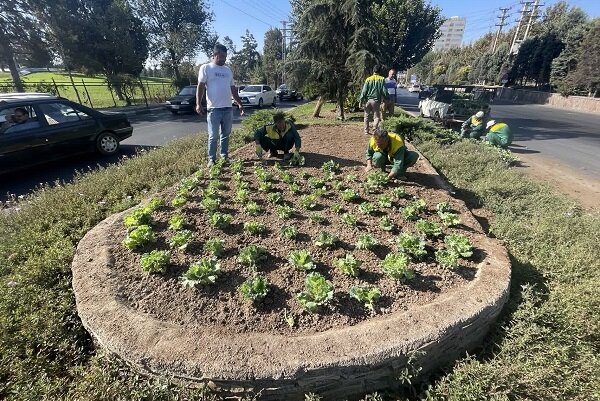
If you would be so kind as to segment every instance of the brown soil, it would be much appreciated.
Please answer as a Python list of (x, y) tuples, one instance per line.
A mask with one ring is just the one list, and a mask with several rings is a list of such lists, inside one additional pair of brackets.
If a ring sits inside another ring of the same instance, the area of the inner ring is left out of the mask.
[[(470, 238), (475, 247), (475, 254), (470, 260), (461, 262), (461, 267), (453, 271), (439, 267), (433, 257), (434, 250), (442, 246), (443, 240), (427, 240), (429, 255), (421, 262), (411, 264), (418, 276), (410, 282), (403, 283), (390, 279), (382, 273), (380, 264), (385, 255), (397, 250), (393, 240), (401, 230), (416, 233), (414, 223), (403, 219), (397, 209), (410, 201), (408, 197), (395, 203), (388, 215), (398, 229), (390, 233), (379, 229), (380, 212), (373, 216), (365, 216), (358, 209), (358, 203), (344, 203), (330, 186), (326, 195), (319, 199), (316, 211), (328, 220), (323, 226), (307, 218), (313, 212), (301, 209), (287, 189), (287, 184), (277, 180), (274, 186), (280, 190), (286, 203), (296, 208), (295, 216), (286, 222), (279, 218), (263, 192), (258, 191), (253, 168), (253, 144), (243, 148), (234, 157), (245, 159), (244, 174), (251, 187), (251, 198), (263, 206), (265, 213), (255, 217), (247, 215), (234, 200), (235, 190), (226, 168), (222, 177), (228, 189), (222, 191), (222, 211), (233, 214), (233, 225), (224, 231), (210, 227), (206, 213), (199, 207), (200, 195), (196, 192), (183, 208), (188, 228), (194, 231), (194, 241), (186, 251), (173, 251), (170, 265), (165, 275), (147, 274), (141, 270), (139, 260), (142, 253), (155, 249), (168, 249), (167, 240), (173, 234), (166, 226), (175, 209), (170, 206), (162, 208), (155, 213), (155, 231), (159, 241), (153, 246), (135, 253), (118, 246), (114, 273), (120, 283), (121, 300), (138, 311), (168, 322), (194, 327), (207, 326), (230, 333), (239, 332), (266, 332), (296, 334), (308, 334), (358, 323), (366, 319), (410, 309), (411, 305), (428, 303), (465, 285), (475, 277), (477, 264), (485, 258), (485, 253), (477, 247), (481, 229), (461, 202), (455, 202), (436, 182), (420, 163), (408, 172), (406, 181), (398, 184), (405, 187), (407, 194), (425, 199), (428, 207), (421, 217), (440, 222), (434, 210), (437, 203), (447, 200), (465, 223), (455, 228), (444, 229), (444, 233), (461, 233)], [(332, 159), (342, 166), (341, 178), (352, 173), (361, 178), (366, 140), (359, 127), (338, 127), (314, 126), (302, 130), (303, 152), (306, 158), (305, 170), (312, 176), (322, 177), (321, 164)], [(304, 311), (294, 297), (303, 290), (305, 274), (289, 266), (287, 259), (290, 252), (297, 249), (308, 249), (318, 265), (316, 270), (330, 279), (335, 288), (334, 301), (312, 314)], [(239, 249), (251, 243), (259, 244), (269, 250), (269, 259), (258, 264), (258, 272), (266, 277), (270, 285), (270, 292), (263, 301), (253, 304), (243, 301), (237, 287), (254, 273), (236, 262)], [(214, 285), (191, 288), (183, 287), (178, 278), (190, 264), (206, 256), (201, 247), (210, 237), (224, 240), (226, 251), (220, 260), (221, 274)], [(378, 286), (382, 294), (374, 313), (369, 312), (357, 301), (348, 296), (349, 287), (365, 284)], [(333, 260), (349, 252), (363, 262), (359, 278), (348, 277), (333, 266)], [(324, 251), (312, 243), (321, 230), (336, 235), (341, 241), (339, 248)], [(334, 203), (340, 203), (360, 220), (359, 227), (353, 228), (343, 225), (338, 215), (329, 208)], [(376, 237), (380, 245), (373, 251), (354, 250), (357, 234), (367, 232)], [(268, 233), (259, 237), (250, 236), (242, 231), (243, 222), (257, 220), (268, 227)], [(285, 240), (278, 234), (282, 224), (294, 224), (301, 233), (296, 240)], [(307, 183), (299, 177), (300, 168), (288, 168), (306, 193), (310, 192)], [(116, 241), (122, 241), (127, 233), (124, 227), (111, 232)], [(295, 318), (295, 327), (290, 329), (284, 319), (284, 311)], [(170, 203), (175, 190), (159, 194)], [(367, 195), (360, 191), (363, 198), (373, 199), (379, 195)], [(348, 184), (358, 190), (360, 184)], [(277, 159), (268, 159), (270, 166)]]

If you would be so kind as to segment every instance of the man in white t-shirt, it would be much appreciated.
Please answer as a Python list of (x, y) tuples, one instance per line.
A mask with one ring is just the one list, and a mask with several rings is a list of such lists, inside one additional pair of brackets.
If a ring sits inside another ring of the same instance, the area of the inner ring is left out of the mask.
[(223, 159), (228, 159), (228, 144), (232, 126), (232, 112), (231, 97), (232, 95), (240, 109), (240, 114), (244, 115), (243, 106), (234, 83), (232, 71), (225, 65), (227, 54), (227, 48), (219, 43), (213, 47), (212, 62), (201, 66), (199, 70), (196, 98), (196, 112), (201, 115), (205, 112), (200, 101), (206, 91), (208, 134), (208, 165), (211, 166), (216, 162), (217, 139), (220, 129), (220, 154)]

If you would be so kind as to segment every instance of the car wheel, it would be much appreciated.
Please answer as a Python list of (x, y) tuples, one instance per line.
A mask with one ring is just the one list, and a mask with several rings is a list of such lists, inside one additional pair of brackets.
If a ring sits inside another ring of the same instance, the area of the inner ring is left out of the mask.
[(108, 132), (104, 132), (97, 136), (96, 143), (96, 147), (97, 151), (103, 155), (109, 156), (117, 153), (119, 149), (119, 141), (117, 137), (112, 133)]
[(263, 100), (264, 99), (260, 98), (258, 103), (258, 107), (259, 109), (263, 107)]

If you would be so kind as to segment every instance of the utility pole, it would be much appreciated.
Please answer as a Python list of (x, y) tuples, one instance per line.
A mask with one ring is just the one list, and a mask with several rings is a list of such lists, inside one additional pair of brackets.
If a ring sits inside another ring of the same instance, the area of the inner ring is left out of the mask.
[(501, 8), (499, 9), (502, 13), (502, 15), (497, 17), (500, 19), (500, 23), (495, 25), (499, 27), (498, 28), (493, 44), (492, 52), (495, 52), (498, 40), (501, 32), (503, 28), (506, 24), (505, 21), (508, 16), (507, 13), (510, 9), (511, 8)]
[(285, 73), (286, 55), (286, 51), (287, 27), (287, 21), (283, 20), (282, 22), (281, 20), (282, 26), (282, 63), (283, 61), (282, 68), (282, 84), (285, 84)]
[(521, 15), (519, 19), (515, 34), (510, 48), (509, 51), (509, 56), (513, 54), (513, 52), (516, 43), (521, 41), (518, 41), (521, 25), (529, 11), (529, 6), (534, 2), (532, 1), (522, 1), (521, 4), (523, 4), (523, 8), (521, 11)]
[(538, 8), (540, 7), (539, 0), (535, 0), (533, 8), (533, 10), (530, 15), (526, 30), (524, 35), (524, 39), (522, 40), (526, 40), (530, 31), (530, 29), (533, 23), (538, 16)]

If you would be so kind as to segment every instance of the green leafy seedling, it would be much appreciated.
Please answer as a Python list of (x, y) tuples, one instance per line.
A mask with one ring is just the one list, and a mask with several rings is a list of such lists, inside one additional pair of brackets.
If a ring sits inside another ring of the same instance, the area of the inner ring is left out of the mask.
[(219, 209), (220, 205), (220, 199), (216, 198), (208, 197), (206, 197), (202, 199), (201, 203), (201, 207), (205, 209), (206, 211), (210, 213), (214, 213)]
[(349, 213), (343, 213), (341, 217), (342, 222), (347, 225), (350, 226), (356, 226), (358, 222), (357, 223), (357, 218), (353, 215)]
[(232, 216), (229, 214), (217, 212), (215, 212), (210, 216), (209, 220), (211, 225), (216, 228), (220, 229), (224, 229), (228, 228), (231, 224), (232, 220)]
[(248, 301), (253, 302), (258, 301), (264, 298), (268, 293), (269, 289), (267, 279), (261, 276), (257, 276), (247, 280), (239, 286), (239, 290), (243, 298)]
[(450, 205), (449, 202), (441, 202), (436, 205), (436, 209), (438, 213), (445, 212), (451, 212), (452, 210)]
[(384, 216), (380, 218), (379, 224), (380, 228), (385, 231), (393, 231), (394, 229), (394, 225), (389, 216)]
[(343, 213), (344, 209), (342, 205), (335, 203), (331, 205), (331, 210), (335, 213), (339, 214)]
[(427, 237), (437, 237), (442, 235), (442, 230), (441, 226), (437, 223), (421, 219), (415, 225), (416, 229), (421, 233)]
[(435, 252), (435, 258), (438, 263), (443, 267), (449, 269), (456, 269), (459, 265), (459, 256), (458, 254), (447, 249), (440, 249)]
[(281, 205), (277, 207), (277, 213), (278, 217), (284, 220), (290, 219), (294, 212), (293, 208), (290, 206), (285, 205)]
[(259, 182), (258, 189), (263, 192), (270, 192), (273, 190), (273, 186), (272, 182), (268, 181), (261, 181), (263, 182)]
[(283, 197), (281, 193), (279, 192), (274, 192), (267, 195), (267, 197), (268, 201), (274, 204), (280, 204), (282, 201), (283, 203)]
[(249, 196), (249, 190), (247, 189), (238, 189), (236, 193), (236, 201), (241, 204), (245, 204), (248, 200)]
[(391, 253), (387, 254), (383, 262), (382, 261), (383, 272), (387, 275), (393, 279), (402, 281), (406, 281), (414, 279), (415, 274), (414, 270), (409, 268), (409, 257), (404, 253)]
[(323, 225), (327, 223), (327, 219), (319, 213), (312, 213), (309, 217), (311, 220), (312, 221)]
[(299, 202), (301, 206), (305, 209), (310, 210), (314, 209), (317, 205), (316, 200), (317, 196), (310, 194), (308, 195), (304, 195), (300, 197)]
[(380, 195), (378, 198), (378, 203), (381, 208), (391, 208), (392, 206), (392, 199), (390, 196), (383, 194), (385, 195)]
[(407, 254), (416, 260), (420, 259), (427, 254), (425, 246), (425, 241), (418, 236), (408, 233), (401, 233), (396, 240), (399, 251)]
[(169, 244), (172, 248), (176, 248), (181, 250), (185, 250), (193, 238), (193, 233), (189, 230), (180, 230), (175, 233), (169, 240)]
[(166, 205), (165, 201), (161, 198), (152, 198), (143, 208), (143, 210), (148, 212), (151, 213)]
[(299, 194), (302, 192), (300, 186), (298, 185), (299, 184), (293, 183), (289, 185), (289, 190), (291, 194)]
[(285, 238), (289, 239), (293, 239), (298, 235), (298, 231), (295, 226), (289, 225), (283, 225), (280, 230), (281, 235)]
[(355, 247), (360, 250), (369, 250), (373, 249), (377, 244), (378, 246), (378, 241), (370, 234), (366, 233), (368, 234), (360, 234), (358, 237)]
[(313, 272), (307, 275), (305, 281), (305, 290), (298, 294), (296, 297), (302, 307), (309, 312), (313, 313), (317, 311), (319, 307), (327, 304), (333, 297), (334, 289), (332, 283), (319, 273)]
[(172, 216), (172, 217), (169, 221), (169, 229), (177, 231), (182, 229), (184, 225), (185, 221), (185, 219), (183, 215), (179, 214), (176, 214)]
[(418, 218), (419, 212), (418, 208), (411, 204), (408, 205), (401, 209), (401, 214), (404, 219), (409, 220), (417, 220)]
[(460, 223), (460, 219), (458, 215), (454, 213), (450, 212), (438, 212), (438, 216), (439, 216), (443, 224), (447, 227), (451, 227), (456, 226)]
[(223, 254), (224, 250), (224, 241), (220, 239), (214, 238), (206, 241), (203, 248), (205, 252), (209, 253), (210, 254), (215, 257), (219, 257)]
[(246, 203), (245, 210), (247, 214), (252, 216), (256, 216), (262, 213), (263, 212), (263, 208), (257, 203), (253, 201), (250, 201)]
[(357, 277), (359, 273), (359, 269), (362, 264), (362, 262), (356, 259), (353, 255), (348, 253), (342, 258), (338, 258), (333, 261), (334, 265), (338, 268), (345, 274), (353, 277)]
[(243, 227), (245, 232), (246, 232), (252, 235), (259, 235), (265, 233), (267, 229), (265, 225), (261, 223), (254, 221), (249, 221), (244, 223)]
[(139, 248), (148, 244), (155, 241), (155, 237), (151, 227), (148, 225), (140, 225), (128, 233), (127, 237), (123, 240), (123, 245), (129, 249), (133, 250)]
[(243, 168), (243, 161), (240, 159), (236, 159), (230, 163), (230, 168), (232, 172), (237, 173), (241, 172)]
[(267, 255), (267, 250), (259, 246), (253, 244), (245, 247), (241, 249), (238, 255), (238, 261), (244, 265), (248, 266), (254, 269), (259, 261), (266, 259)]
[(345, 176), (345, 181), (349, 183), (356, 182), (357, 180), (357, 176), (353, 174), (349, 174)]
[(314, 242), (314, 243), (317, 247), (326, 248), (331, 248), (335, 247), (339, 240), (336, 236), (333, 235), (326, 232), (320, 232)]
[(358, 207), (361, 212), (362, 213), (366, 215), (370, 215), (376, 212), (376, 206), (369, 202), (362, 202)]
[(154, 250), (149, 253), (146, 253), (141, 256), (140, 263), (142, 270), (146, 272), (153, 273), (164, 273), (167, 267), (170, 262), (170, 254), (168, 251), (160, 250)]
[(354, 190), (350, 189), (346, 189), (341, 192), (341, 197), (344, 201), (348, 202), (352, 202), (357, 200), (359, 199), (359, 195)]
[(180, 277), (181, 281), (184, 286), (193, 287), (197, 285), (201, 285), (214, 284), (220, 272), (220, 266), (216, 259), (206, 259), (204, 258), (199, 261), (191, 264), (187, 271)]
[(391, 192), (394, 198), (398, 200), (399, 200), (405, 197), (406, 196), (406, 192), (404, 187), (399, 186), (392, 189)]
[(179, 208), (186, 204), (187, 203), (187, 199), (186, 197), (181, 195), (177, 195), (172, 201), (171, 203), (173, 207)]
[(364, 306), (374, 312), (374, 302), (380, 299), (381, 295), (380, 291), (377, 287), (369, 286), (352, 286), (349, 291), (349, 295), (353, 298), (364, 304)]
[(326, 187), (325, 181), (321, 179), (314, 177), (312, 179), (311, 177), (308, 181), (309, 186), (314, 189), (320, 189)]
[(288, 257), (288, 261), (291, 265), (293, 267), (301, 271), (305, 271), (314, 270), (316, 266), (309, 251), (305, 250), (295, 250), (291, 251)]
[(341, 172), (341, 168), (340, 164), (332, 160), (330, 160), (322, 164), (322, 171), (326, 173), (336, 174)]
[(152, 219), (151, 212), (143, 208), (136, 208), (123, 219), (124, 226), (130, 231), (142, 225), (149, 225), (152, 223)]
[(445, 237), (444, 241), (448, 250), (454, 253), (463, 258), (467, 258), (471, 257), (473, 253), (472, 244), (466, 236), (458, 234), (450, 234)]

